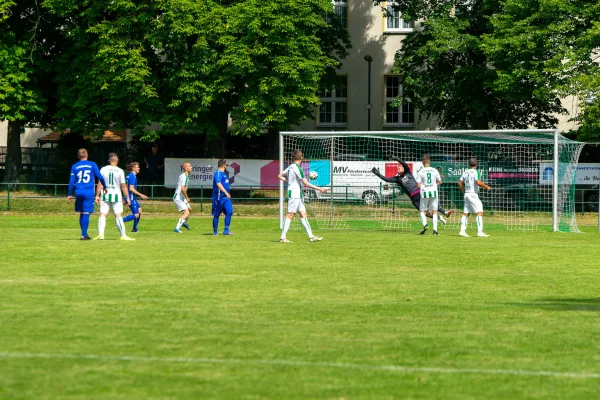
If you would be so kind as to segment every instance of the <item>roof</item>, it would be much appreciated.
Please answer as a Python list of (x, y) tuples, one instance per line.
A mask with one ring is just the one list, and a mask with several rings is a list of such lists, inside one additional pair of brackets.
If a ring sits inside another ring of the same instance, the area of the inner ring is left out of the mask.
[[(102, 138), (98, 140), (93, 141), (97, 143), (116, 142), (124, 142), (126, 138), (126, 130), (105, 130)], [(67, 130), (63, 132), (52, 132), (42, 137), (37, 140), (38, 143), (48, 143), (57, 142), (62, 135), (70, 131)], [(89, 139), (91, 136), (84, 136), (84, 139)]]

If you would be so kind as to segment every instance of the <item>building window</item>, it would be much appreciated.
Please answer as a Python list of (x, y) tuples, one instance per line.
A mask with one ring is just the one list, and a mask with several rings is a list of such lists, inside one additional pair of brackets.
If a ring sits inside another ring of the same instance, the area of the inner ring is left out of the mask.
[(414, 108), (413, 103), (407, 100), (403, 100), (401, 105), (398, 106), (392, 105), (397, 98), (402, 96), (402, 87), (401, 78), (397, 76), (385, 76), (385, 115), (384, 126), (397, 126), (414, 127)]
[(340, 18), (343, 28), (347, 28), (347, 19), (348, 13), (347, 0), (332, 0), (332, 2), (334, 6), (334, 11), (336, 15)]
[(347, 75), (338, 75), (334, 87), (330, 90), (325, 90), (320, 93), (320, 99), (322, 103), (319, 107), (318, 126), (323, 127), (345, 127), (347, 124)]
[(401, 17), (401, 13), (394, 9), (395, 2), (388, 2), (386, 9), (386, 32), (412, 32), (414, 27), (414, 21), (410, 20), (405, 20)]

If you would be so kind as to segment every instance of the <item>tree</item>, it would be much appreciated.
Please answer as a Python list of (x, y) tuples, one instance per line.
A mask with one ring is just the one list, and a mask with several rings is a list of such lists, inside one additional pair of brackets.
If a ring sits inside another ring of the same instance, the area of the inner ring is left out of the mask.
[(19, 182), (21, 172), (22, 162), (20, 136), (27, 124), (36, 123), (45, 126), (49, 126), (55, 107), (55, 100), (51, 62), (53, 54), (60, 49), (57, 39), (58, 24), (52, 16), (40, 7), (38, 1), (32, 0), (0, 0), (0, 19), (4, 27), (0, 32), (0, 121), (8, 120), (7, 151), (5, 169), (5, 182)]
[(349, 37), (334, 15), (330, 0), (247, 0), (235, 2), (213, 2), (187, 11), (190, 21), (181, 20), (179, 14), (166, 16), (163, 20), (168, 32), (186, 36), (185, 42), (163, 47), (170, 82), (167, 86), (173, 94), (169, 107), (172, 112), (161, 122), (164, 127), (176, 129), (184, 123), (188, 126), (221, 137), (226, 136), (228, 115), (233, 119), (233, 134), (254, 135), (263, 134), (267, 129), (276, 130), (287, 128), (310, 116), (319, 102), (317, 94), (324, 77), (332, 75), (349, 48)]
[(127, 0), (104, 1), (44, 0), (44, 7), (64, 22), (60, 26), (64, 49), (55, 59), (57, 89), (59, 98), (57, 116), (60, 126), (82, 134), (100, 134), (111, 125), (141, 131), (153, 122), (153, 111), (162, 109), (157, 95), (156, 77), (150, 66), (152, 59), (158, 57), (152, 42), (148, 40), (155, 22), (167, 1), (143, 2)]
[(532, 1), (506, 0), (502, 13), (492, 17), (491, 22), (494, 27), (494, 34), (485, 38), (484, 42), (485, 50), (494, 61), (498, 76), (496, 86), (508, 90), (516, 90), (523, 81), (534, 82), (539, 92), (548, 92), (557, 93), (562, 97), (575, 96), (579, 99), (580, 112), (575, 118), (581, 125), (578, 131), (578, 138), (585, 140), (600, 140), (600, 54), (599, 50), (600, 36), (600, 7), (596, 0), (542, 0)]
[(401, 48), (396, 55), (394, 71), (403, 76), (404, 100), (412, 100), (421, 117), (434, 117), (442, 128), (471, 129), (507, 128), (550, 127), (557, 123), (554, 114), (563, 112), (557, 93), (543, 90), (534, 80), (523, 80), (519, 86), (503, 87), (497, 84), (498, 74), (494, 63), (495, 59), (491, 59), (484, 46), (484, 38), (494, 34), (494, 28), (488, 19), (502, 10), (499, 0), (469, 0), (447, 1), (401, 0), (395, 6), (409, 18), (426, 18), (418, 30), (404, 39)]
[[(329, 0), (273, 0), (207, 1), (182, 0), (147, 2), (125, 0), (105, 1), (46, 0), (45, 4), (52, 12), (68, 21), (61, 29), (68, 48), (58, 57), (59, 114), (65, 126), (81, 130), (102, 129), (112, 122), (136, 130), (145, 140), (154, 140), (160, 135), (189, 131), (204, 133), (210, 137), (223, 137), (227, 134), (229, 115), (234, 121), (234, 133), (249, 135), (261, 134), (268, 128), (280, 128), (300, 121), (310, 115), (318, 101), (317, 94), (322, 78), (337, 67), (349, 44), (347, 33), (336, 22), (326, 23), (326, 17), (332, 15), (333, 8)], [(144, 129), (154, 121), (159, 123), (160, 132)]]

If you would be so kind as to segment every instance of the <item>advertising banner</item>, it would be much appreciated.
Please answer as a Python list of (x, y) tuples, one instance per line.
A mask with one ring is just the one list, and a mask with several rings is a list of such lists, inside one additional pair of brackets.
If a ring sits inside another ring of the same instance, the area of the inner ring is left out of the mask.
[[(225, 171), (229, 178), (231, 187), (238, 187), (251, 186), (256, 187), (260, 186), (265, 188), (276, 186), (280, 183), (276, 176), (279, 174), (279, 161), (274, 160), (227, 159), (228, 165)], [(176, 187), (178, 178), (183, 171), (181, 166), (185, 162), (189, 162), (192, 166), (192, 170), (189, 175), (189, 188), (212, 187), (214, 174), (217, 169), (217, 159), (199, 159), (165, 158), (165, 186), (171, 188)]]
[[(580, 163), (577, 167), (575, 185), (594, 185), (600, 183), (600, 164), (596, 163)], [(549, 163), (540, 163), (539, 174), (539, 184), (551, 185), (553, 181), (553, 163), (547, 162)]]
[[(318, 178), (313, 183), (319, 186), (327, 186), (331, 184), (331, 176), (333, 172), (334, 182), (339, 185), (358, 183), (378, 184), (380, 180), (370, 171), (375, 166), (387, 177), (391, 177), (397, 174), (398, 163), (394, 162), (372, 161), (334, 161), (332, 169), (330, 160), (315, 160), (313, 161), (304, 161), (300, 164), (307, 178), (310, 171), (318, 172)], [(279, 172), (279, 160), (264, 160), (232, 159), (227, 161), (228, 165), (225, 171), (229, 178), (231, 187), (260, 187), (266, 189), (280, 185), (277, 176)], [(217, 168), (217, 159), (199, 159), (165, 158), (165, 186), (171, 188), (176, 187), (179, 175), (183, 173), (182, 166), (185, 161), (192, 164), (192, 170), (189, 175), (189, 188), (211, 187), (214, 174)], [(407, 163), (414, 175), (423, 167), (421, 161), (408, 161)], [(443, 169), (442, 178), (444, 179), (445, 168)], [(287, 162), (284, 167), (288, 166)]]
[[(432, 162), (431, 166), (439, 171), (441, 177), (443, 182), (458, 182), (463, 173), (470, 167), (464, 162), (459, 163), (455, 162), (445, 162)], [(481, 179), (486, 181), (488, 177), (487, 165), (481, 162), (477, 168), (481, 173)]]

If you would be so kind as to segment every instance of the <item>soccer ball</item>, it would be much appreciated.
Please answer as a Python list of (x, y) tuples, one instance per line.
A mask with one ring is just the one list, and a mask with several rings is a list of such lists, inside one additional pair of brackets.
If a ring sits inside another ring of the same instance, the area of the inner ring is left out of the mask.
[(316, 180), (318, 177), (318, 173), (315, 171), (310, 171), (309, 174), (309, 178), (312, 180)]

